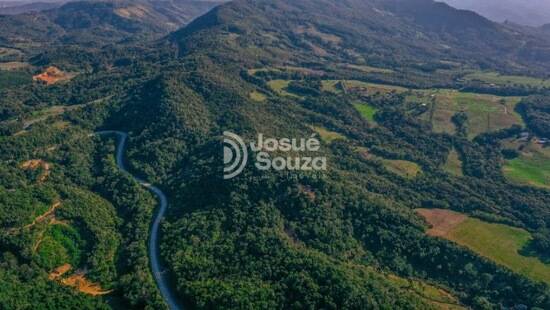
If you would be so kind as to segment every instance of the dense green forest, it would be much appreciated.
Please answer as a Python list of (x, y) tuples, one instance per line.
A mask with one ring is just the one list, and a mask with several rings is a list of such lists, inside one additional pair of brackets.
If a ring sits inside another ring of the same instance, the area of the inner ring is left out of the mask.
[[(0, 71), (0, 309), (163, 309), (167, 307), (152, 276), (147, 248), (151, 224), (158, 202), (132, 175), (156, 184), (168, 195), (169, 209), (161, 224), (160, 252), (162, 261), (178, 301), (192, 309), (550, 309), (550, 274), (541, 276), (549, 281), (539, 281), (464, 246), (426, 233), (430, 227), (417, 208), (453, 210), (473, 218), (525, 231), (532, 237), (520, 254), (548, 265), (550, 254), (550, 190), (513, 182), (504, 176), (505, 162), (520, 155), (507, 142), (519, 139), (526, 132), (540, 139), (550, 137), (550, 87), (546, 83), (549, 40), (512, 32), (479, 16), (426, 0), (266, 1), (240, 0), (220, 5), (179, 30), (127, 20), (120, 12), (128, 3), (75, 3), (37, 15), (52, 24), (51, 48), (20, 48), (25, 66)], [(258, 133), (271, 137), (307, 138), (316, 135), (322, 140), (321, 153), (328, 159), (328, 171), (257, 171), (252, 156), (242, 175), (230, 180), (223, 180), (222, 132), (232, 131), (251, 141)], [(459, 94), (451, 99), (477, 106), (483, 93), (501, 99), (489, 108), (512, 113), (505, 100), (517, 100), (518, 124), (497, 127), (485, 126), (481, 133), (471, 136), (472, 118), (466, 111), (449, 111), (449, 132), (435, 131), (435, 108), (448, 104), (434, 94), (439, 90)], [(120, 130), (130, 134), (125, 159), (131, 174), (121, 172), (115, 161), (115, 136), (93, 134), (102, 130)], [(70, 79), (49, 85), (33, 81), (32, 77), (51, 65), (74, 74)], [(167, 14), (171, 10), (143, 1), (149, 22), (170, 16), (169, 22), (192, 20)], [(77, 275), (92, 284), (88, 290), (69, 283)], [(20, 34), (34, 40), (42, 35), (22, 28)], [(108, 39), (98, 35), (98, 29), (116, 29)], [(455, 159), (458, 172), (446, 170), (450, 157)], [(0, 32), (0, 43), (13, 48), (13, 43)], [(0, 24), (13, 25), (13, 18), (1, 17)], [(24, 15), (19, 22), (34, 27)], [(133, 41), (127, 38), (128, 33), (140, 33)], [(194, 4), (196, 14), (206, 5)], [(414, 175), (401, 172), (414, 166)]]

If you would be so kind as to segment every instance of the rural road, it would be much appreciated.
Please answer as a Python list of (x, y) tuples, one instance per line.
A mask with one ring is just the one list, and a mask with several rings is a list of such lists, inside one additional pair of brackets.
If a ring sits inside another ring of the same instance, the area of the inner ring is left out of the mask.
[(124, 157), (128, 135), (127, 133), (119, 131), (99, 131), (97, 135), (115, 135), (118, 141), (116, 149), (116, 164), (122, 171), (130, 175), (142, 186), (146, 188), (157, 196), (160, 203), (151, 226), (148, 248), (149, 254), (149, 258), (153, 275), (159, 289), (163, 298), (170, 310), (177, 310), (182, 309), (170, 287), (168, 279), (163, 271), (160, 261), (159, 248), (159, 233), (160, 223), (168, 207), (167, 197), (160, 189), (150, 184), (131, 174), (127, 169), (124, 162)]

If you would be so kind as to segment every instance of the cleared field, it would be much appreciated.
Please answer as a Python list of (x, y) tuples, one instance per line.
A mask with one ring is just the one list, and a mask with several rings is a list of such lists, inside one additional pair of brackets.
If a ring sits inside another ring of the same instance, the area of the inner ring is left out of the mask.
[(323, 140), (328, 143), (331, 143), (336, 140), (344, 140), (347, 138), (346, 137), (336, 132), (331, 131), (325, 128), (317, 126), (311, 126), (311, 127), (314, 131), (318, 133), (322, 140)]
[(520, 97), (502, 97), (491, 95), (461, 92), (454, 90), (428, 90), (416, 91), (411, 95), (407, 96), (408, 101), (417, 103), (429, 106), (429, 111), (420, 116), (421, 118), (431, 123), (434, 131), (454, 134), (456, 129), (452, 121), (452, 117), (459, 112), (465, 112), (468, 117), (468, 136), (472, 138), (482, 133), (489, 132), (511, 127), (513, 125), (523, 125), (523, 121), (520, 115), (514, 111), (515, 107), (521, 99)]
[(249, 75), (255, 75), (258, 73), (265, 73), (269, 72), (278, 73), (284, 72), (293, 73), (297, 73), (305, 75), (316, 76), (320, 76), (326, 73), (325, 72), (320, 70), (319, 70), (301, 67), (291, 66), (283, 66), (281, 67), (270, 67), (250, 69), (247, 71)]
[(247, 71), (249, 75), (254, 75), (258, 73), (264, 72), (277, 71), (281, 71), (274, 68), (257, 68), (253, 69), (250, 69)]
[(257, 102), (263, 102), (268, 98), (265, 95), (257, 91), (252, 91), (249, 95), (250, 99)]
[(395, 284), (399, 285), (402, 288), (416, 295), (432, 304), (436, 309), (447, 310), (467, 309), (459, 304), (459, 302), (457, 298), (446, 291), (440, 288), (433, 286), (421, 281), (402, 278), (394, 275), (388, 275), (389, 280)]
[(432, 227), (427, 233), (432, 236), (441, 237), (454, 242), (471, 250), (476, 253), (510, 269), (510, 270), (528, 277), (536, 281), (544, 282), (550, 285), (550, 265), (544, 263), (539, 259), (535, 257), (529, 257), (521, 255), (520, 252), (528, 243), (532, 238), (529, 232), (522, 229), (500, 224), (495, 224), (468, 217), (459, 213), (447, 210), (418, 209), (417, 212), (424, 217)]
[(300, 96), (290, 93), (285, 90), (292, 81), (290, 80), (272, 80), (267, 83), (269, 87), (279, 95), (281, 96), (296, 97), (296, 98)]
[(521, 76), (517, 76), (501, 75), (497, 73), (493, 72), (474, 72), (476, 73), (469, 74), (464, 77), (467, 80), (476, 80), (497, 85), (505, 85), (516, 84), (537, 87), (550, 87), (550, 80), (546, 80), (529, 77)]
[(377, 111), (377, 109), (367, 104), (363, 103), (355, 103), (354, 106), (357, 111), (367, 120), (370, 122), (375, 122), (374, 117)]
[(393, 160), (387, 159), (377, 156), (373, 154), (366, 148), (362, 147), (358, 147), (356, 150), (361, 156), (369, 160), (379, 161), (387, 170), (402, 177), (411, 179), (417, 176), (422, 173), (422, 168), (416, 163), (404, 160)]
[(405, 92), (409, 89), (403, 87), (397, 86), (370, 83), (361, 81), (353, 80), (323, 80), (322, 83), (322, 90), (330, 92), (339, 93), (343, 91), (347, 91), (356, 90), (365, 92), (368, 94), (397, 92), (400, 93)]
[(462, 162), (459, 157), (459, 154), (453, 149), (449, 154), (446, 162), (443, 168), (447, 172), (453, 175), (458, 176), (463, 176), (463, 171)]
[(366, 65), (346, 64), (342, 64), (343, 67), (359, 71), (366, 73), (393, 73), (394, 71), (390, 69), (379, 68)]
[(417, 164), (413, 162), (402, 160), (392, 160), (382, 159), (385, 168), (391, 172), (406, 178), (414, 178), (419, 175), (422, 171), (421, 167)]
[[(533, 141), (523, 144), (519, 157), (506, 162), (503, 168), (503, 172), (506, 178), (515, 183), (545, 188), (550, 189), (550, 148), (544, 148)], [(519, 149), (521, 144), (512, 142), (507, 145)]]

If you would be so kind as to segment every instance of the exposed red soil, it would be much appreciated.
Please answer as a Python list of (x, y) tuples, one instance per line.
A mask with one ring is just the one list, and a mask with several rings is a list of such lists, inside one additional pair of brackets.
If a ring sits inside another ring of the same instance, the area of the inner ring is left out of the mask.
[(431, 228), (426, 233), (430, 236), (443, 237), (448, 235), (453, 229), (462, 223), (468, 218), (466, 215), (456, 212), (448, 210), (438, 209), (417, 209), (416, 212), (425, 218), (426, 221), (430, 224)]
[(38, 182), (41, 183), (45, 182), (49, 176), (51, 168), (50, 164), (42, 160), (34, 159), (36, 160), (30, 160), (22, 163), (20, 166), (21, 169), (30, 170), (35, 170), (39, 168), (43, 168), (43, 171), (39, 177), (38, 178)]
[(33, 80), (41, 82), (46, 84), (47, 85), (51, 85), (64, 80), (68, 80), (73, 77), (68, 73), (64, 72), (56, 67), (52, 66), (49, 66), (43, 73), (33, 76)]

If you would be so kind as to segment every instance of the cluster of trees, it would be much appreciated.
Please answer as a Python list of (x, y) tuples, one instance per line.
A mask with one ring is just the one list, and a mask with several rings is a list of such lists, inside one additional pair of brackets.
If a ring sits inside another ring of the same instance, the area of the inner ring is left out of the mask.
[(517, 105), (517, 110), (521, 113), (526, 122), (528, 127), (534, 132), (542, 137), (550, 138), (550, 96), (531, 96), (522, 100), (518, 106)]

